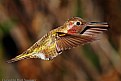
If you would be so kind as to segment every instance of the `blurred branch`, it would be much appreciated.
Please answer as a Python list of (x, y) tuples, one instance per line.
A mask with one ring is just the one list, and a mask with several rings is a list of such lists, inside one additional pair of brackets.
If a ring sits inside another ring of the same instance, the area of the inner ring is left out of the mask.
[[(84, 56), (83, 50), (82, 50), (78, 48), (79, 49), (75, 49), (74, 54), (76, 54), (76, 57), (75, 57), (71, 59), (75, 60), (77, 65), (81, 65), (79, 66), (82, 67), (82, 68), (88, 76), (89, 77), (93, 80), (96, 81), (100, 81), (101, 79), (100, 75), (96, 68), (94, 66), (90, 61), (91, 60), (87, 59), (88, 58)], [(72, 51), (72, 53), (73, 53), (73, 52)]]
[(116, 52), (110, 44), (106, 37), (107, 36), (103, 36), (102, 40), (99, 41), (101, 42), (96, 43), (93, 45), (95, 50), (96, 51), (100, 51), (97, 53), (102, 52), (100, 53), (105, 54), (112, 63), (116, 70), (121, 74), (121, 59), (120, 55)]
[(119, 38), (119, 50), (118, 48), (119, 52), (120, 58), (121, 56), (121, 35)]

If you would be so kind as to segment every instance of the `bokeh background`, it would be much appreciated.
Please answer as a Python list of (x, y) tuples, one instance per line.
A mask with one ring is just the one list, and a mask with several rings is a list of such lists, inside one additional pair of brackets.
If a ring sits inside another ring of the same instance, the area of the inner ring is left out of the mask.
[[(15, 81), (24, 79), (38, 81), (121, 81), (121, 0), (0, 0), (0, 81), (6, 80), (10, 80)], [(109, 31), (104, 33), (101, 38), (101, 39), (90, 44), (88, 44), (69, 50), (65, 51), (60, 55), (53, 60), (51, 61), (45, 61), (38, 59), (34, 59), (24, 60), (10, 64), (6, 63), (6, 61), (18, 55), (24, 51), (40, 38), (46, 33), (52, 29), (53, 29), (61, 25), (69, 18), (73, 17), (77, 16), (82, 18), (88, 21), (103, 21), (108, 22), (110, 27)]]

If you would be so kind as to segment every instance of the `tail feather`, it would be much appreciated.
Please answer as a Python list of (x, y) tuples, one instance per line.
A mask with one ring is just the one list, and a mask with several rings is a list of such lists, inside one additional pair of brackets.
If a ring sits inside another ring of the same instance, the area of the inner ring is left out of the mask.
[(10, 63), (12, 63), (18, 61), (23, 59), (21, 59), (14, 58), (5, 62)]
[(23, 54), (19, 55), (12, 59), (7, 61), (7, 63), (12, 63), (20, 60), (33, 58), (38, 58), (33, 54)]

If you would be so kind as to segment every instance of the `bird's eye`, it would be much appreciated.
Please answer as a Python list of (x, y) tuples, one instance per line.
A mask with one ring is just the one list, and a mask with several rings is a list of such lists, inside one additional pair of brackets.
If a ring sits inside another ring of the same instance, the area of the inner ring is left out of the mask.
[(76, 23), (77, 26), (80, 26), (82, 23), (78, 21)]
[(76, 22), (76, 25), (81, 25), (81, 23), (80, 22)]

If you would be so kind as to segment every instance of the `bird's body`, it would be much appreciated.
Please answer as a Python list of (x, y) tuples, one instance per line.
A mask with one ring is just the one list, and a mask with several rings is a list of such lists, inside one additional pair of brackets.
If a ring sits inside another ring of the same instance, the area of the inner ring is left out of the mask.
[(84, 20), (78, 17), (75, 17), (68, 20), (68, 21), (64, 23), (65, 24), (61, 26), (53, 30), (52, 30), (46, 34), (40, 39), (32, 46), (24, 52), (23, 53), (8, 61), (9, 63), (20, 60), (30, 58), (40, 58), (44, 60), (50, 60), (57, 56), (57, 55), (61, 54), (63, 50), (69, 49), (77, 46), (83, 44), (94, 41), (95, 40), (96, 40), (95, 34), (99, 34), (103, 31), (107, 30), (108, 26), (107, 23), (98, 24), (97, 26), (93, 21), (94, 26), (93, 24), (92, 26), (92, 23), (84, 21)]

